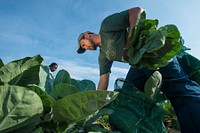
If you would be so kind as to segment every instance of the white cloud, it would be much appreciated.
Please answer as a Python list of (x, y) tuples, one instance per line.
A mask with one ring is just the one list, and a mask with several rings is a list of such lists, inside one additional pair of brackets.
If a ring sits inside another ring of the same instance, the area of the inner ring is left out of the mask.
[(116, 67), (112, 67), (113, 74), (114, 73), (125, 74), (129, 71), (128, 70), (127, 68)]
[(62, 69), (63, 69), (67, 71), (68, 71), (72, 78), (74, 78), (80, 80), (84, 79), (88, 79), (92, 80), (93, 79), (97, 80), (99, 76), (98, 67), (98, 65), (95, 66), (95, 68), (93, 64), (91, 64), (83, 62), (78, 62), (71, 60), (64, 60), (56, 58), (44, 56), (45, 62), (49, 62), (50, 65), (51, 61), (56, 62), (58, 65), (58, 71)]

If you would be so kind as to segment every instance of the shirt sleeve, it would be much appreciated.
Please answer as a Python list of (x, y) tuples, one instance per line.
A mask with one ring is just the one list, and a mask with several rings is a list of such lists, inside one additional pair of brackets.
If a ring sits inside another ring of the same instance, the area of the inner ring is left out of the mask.
[(99, 64), (100, 76), (107, 73), (111, 73), (111, 69), (113, 61), (109, 61), (102, 53), (100, 53), (99, 58)]
[(128, 10), (118, 13), (116, 13), (112, 15), (109, 16), (102, 21), (101, 26), (101, 30), (105, 32), (109, 32), (123, 30), (126, 28), (130, 27), (129, 21)]

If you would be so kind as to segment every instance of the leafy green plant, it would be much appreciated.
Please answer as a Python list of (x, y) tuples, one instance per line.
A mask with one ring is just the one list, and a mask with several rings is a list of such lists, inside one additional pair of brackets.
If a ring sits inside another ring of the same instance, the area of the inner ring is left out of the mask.
[(145, 96), (145, 93), (144, 93), (140, 91), (132, 84), (124, 80), (120, 79), (115, 82), (116, 89), (114, 90), (119, 92), (118, 97), (107, 106), (104, 108), (108, 108), (113, 110), (113, 112), (109, 117), (109, 121), (110, 125), (117, 129), (119, 131), (129, 133), (135, 132), (139, 132), (152, 133), (152, 132), (157, 133), (166, 133), (166, 130), (163, 121), (163, 111), (161, 107), (157, 105), (158, 100), (150, 99), (151, 98)]
[[(169, 111), (170, 105), (158, 104), (159, 100), (163, 100), (162, 98), (147, 96), (143, 93), (138, 91), (134, 86), (122, 83), (120, 87), (116, 85), (115, 91), (95, 91), (95, 84), (90, 80), (85, 79), (80, 81), (72, 78), (66, 70), (60, 70), (56, 76), (55, 81), (48, 78), (48, 73), (43, 64), (43, 58), (39, 55), (32, 57), (28, 57), (18, 60), (9, 62), (8, 64), (2, 64), (0, 71), (0, 128), (0, 132), (14, 132), (19, 133), (28, 132), (32, 132), (36, 133), (41, 132), (68, 132), (73, 133), (80, 132), (78, 133), (91, 132), (106, 132), (111, 133), (128, 132), (166, 132), (165, 127), (163, 123), (165, 122), (171, 123), (170, 127), (176, 127), (177, 121), (172, 113), (173, 109)], [(154, 82), (153, 78), (149, 83)], [(51, 89), (47, 88), (51, 86)]]
[[(18, 133), (29, 132), (61, 132), (65, 131), (67, 132), (71, 131), (71, 125), (78, 125), (84, 129), (84, 121), (87, 121), (88, 117), (95, 114), (95, 112), (99, 110), (104, 106), (113, 100), (114, 100), (118, 93), (117, 92), (99, 91), (95, 91), (95, 84), (91, 81), (86, 79), (81, 81), (77, 80), (71, 78), (69, 74), (66, 70), (61, 70), (56, 77), (55, 82), (51, 83), (54, 87), (50, 89), (46, 88), (49, 82), (48, 73), (44, 68), (42, 63), (43, 59), (40, 55), (37, 55), (33, 57), (28, 57), (14, 61), (10, 62), (6, 65), (2, 64), (0, 71), (0, 99), (1, 97), (0, 106), (0, 132), (14, 132)], [(50, 90), (53, 89), (50, 94), (45, 91)], [(62, 112), (64, 109), (64, 117)], [(78, 131), (75, 128), (74, 131)]]
[[(34, 92), (27, 89), (28, 88), (12, 85), (5, 85), (0, 87), (0, 132), (20, 132), (18, 133), (27, 132), (33, 130), (37, 124), (38, 125), (40, 122), (40, 118), (42, 115), (43, 111), (43, 107), (42, 102), (39, 96)], [(27, 127), (26, 131), (22, 128)]]
[(177, 118), (177, 117), (173, 109), (169, 100), (164, 100), (166, 101), (161, 104), (161, 105), (164, 111), (163, 116), (166, 127), (172, 128), (178, 130), (180, 130), (179, 124)]
[(70, 84), (71, 82), (71, 77), (69, 73), (65, 70), (60, 70), (57, 74), (55, 79), (54, 82), (54, 86), (60, 83), (65, 83)]
[(28, 57), (18, 60), (10, 62), (9, 63), (5, 65), (0, 68), (0, 81), (4, 83), (5, 84), (13, 85), (26, 86), (29, 84), (38, 84), (39, 82), (39, 73), (40, 65), (43, 59), (42, 58), (40, 55), (37, 55), (33, 57)]
[(174, 56), (180, 51), (181, 47), (180, 37), (180, 33), (178, 29), (175, 25), (171, 25), (173, 24), (163, 26), (157, 29), (158, 24), (158, 20), (156, 20), (146, 19), (146, 14), (147, 13), (143, 12), (140, 17), (141, 18), (137, 20), (136, 26), (132, 29), (132, 32), (130, 44), (128, 48), (128, 55), (129, 59), (128, 60), (129, 64), (138, 67), (136, 68), (140, 68), (144, 67), (153, 70), (159, 69), (157, 68), (161, 67), (166, 66), (171, 60), (173, 56)]
[(117, 96), (117, 92), (100, 91), (90, 90), (90, 91), (75, 93), (71, 95), (67, 96), (62, 99), (58, 100), (54, 105), (53, 109), (54, 117), (55, 121), (61, 122), (65, 122), (68, 124), (70, 124), (81, 121), (84, 119), (86, 119), (89, 115), (94, 113), (98, 110), (100, 109), (111, 101)]

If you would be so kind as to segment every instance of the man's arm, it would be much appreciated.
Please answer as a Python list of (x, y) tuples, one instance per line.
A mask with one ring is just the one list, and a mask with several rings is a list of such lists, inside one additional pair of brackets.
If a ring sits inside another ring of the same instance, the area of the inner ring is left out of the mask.
[(129, 15), (130, 30), (128, 37), (127, 44), (128, 46), (130, 42), (130, 39), (132, 32), (133, 27), (135, 26), (137, 21), (140, 16), (140, 14), (145, 10), (139, 7), (137, 7), (129, 9), (128, 13)]
[(110, 73), (106, 73), (106, 74), (101, 75), (99, 81), (97, 90), (107, 90), (109, 82), (109, 79)]
[(133, 27), (136, 25), (137, 20), (140, 16), (140, 14), (145, 10), (139, 7), (135, 7), (128, 10), (129, 17), (130, 29), (130, 30), (127, 40), (127, 42), (125, 48), (123, 52), (123, 56), (125, 60), (128, 60), (127, 53), (126, 47), (127, 48), (128, 48), (130, 43), (131, 36)]

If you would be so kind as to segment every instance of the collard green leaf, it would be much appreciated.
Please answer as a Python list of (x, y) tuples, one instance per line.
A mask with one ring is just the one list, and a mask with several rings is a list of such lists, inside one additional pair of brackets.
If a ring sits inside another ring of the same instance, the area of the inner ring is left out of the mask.
[(40, 117), (43, 111), (43, 107), (42, 102), (39, 96), (34, 92), (24, 87), (7, 85), (3, 85), (5, 86), (0, 86), (0, 132), (15, 132), (15, 130), (17, 130), (31, 124), (34, 126), (36, 126), (40, 121)]
[(178, 122), (176, 114), (169, 100), (165, 100), (164, 102), (159, 105), (162, 107), (164, 112), (163, 113), (163, 118), (166, 123), (171, 125), (171, 127), (175, 129), (180, 130), (179, 122)]
[(70, 84), (71, 83), (71, 79), (70, 74), (65, 70), (63, 69), (59, 71), (56, 76), (54, 82), (54, 86), (57, 84), (62, 83), (66, 83)]
[(143, 29), (144, 20), (146, 19), (146, 13), (147, 12), (143, 11), (140, 16), (140, 20), (139, 18), (136, 23), (136, 26), (133, 27), (131, 37), (130, 44), (132, 45), (136, 45), (140, 34)]
[(165, 46), (158, 50), (158, 54), (159, 53), (161, 59), (163, 62), (170, 59), (174, 56), (180, 51), (182, 47), (180, 37), (180, 33), (178, 29), (175, 25), (166, 25), (164, 26), (159, 28), (158, 30), (164, 31), (167, 30), (167, 35), (165, 41)]
[(110, 115), (114, 112), (113, 111), (112, 109), (104, 108), (102, 109), (101, 109), (95, 114), (89, 117), (86, 121), (84, 125), (88, 125), (89, 126), (94, 122), (100, 117), (106, 115)]
[(28, 85), (30, 86), (26, 86), (31, 90), (33, 91), (41, 98), (43, 105), (43, 106), (52, 107), (54, 105), (55, 101), (56, 100), (41, 89), (41, 88), (35, 85)]
[(103, 128), (104, 127), (100, 124), (93, 124), (89, 125), (84, 127), (84, 128), (87, 133), (120, 133), (122, 132), (115, 131), (111, 131), (107, 129)]
[(126, 87), (120, 90), (120, 92), (117, 98), (109, 104), (110, 108), (114, 110), (114, 112), (110, 117), (110, 124), (114, 127), (118, 129), (123, 132), (130, 133), (134, 131), (148, 133), (167, 133), (163, 124), (162, 113), (162, 109), (150, 100), (145, 98), (144, 94), (138, 91), (138, 93), (134, 88), (130, 88), (128, 85), (126, 89)]
[(151, 70), (157, 70), (159, 67), (159, 60), (160, 62), (159, 58), (154, 57), (156, 58), (152, 57), (143, 57), (135, 66), (138, 68), (143, 68), (144, 67)]
[(145, 48), (147, 53), (151, 53), (158, 50), (164, 46), (165, 42), (165, 36), (167, 35), (167, 31), (154, 30), (154, 31), (149, 34), (150, 35), (146, 37), (145, 42), (144, 48)]
[[(131, 35), (132, 39), (130, 40), (134, 40), (134, 44), (131, 43), (128, 50), (129, 61), (129, 64), (137, 67), (140, 68), (144, 67), (151, 70), (156, 70), (160, 68), (158, 67), (163, 67), (167, 65), (171, 60), (181, 49), (180, 33), (178, 29), (175, 25), (167, 25), (163, 26), (158, 29), (156, 29), (158, 22), (157, 20), (144, 20), (146, 19), (138, 21), (138, 22), (132, 32), (137, 32), (137, 36)], [(153, 56), (152, 58), (150, 55), (156, 55), (157, 57)], [(142, 28), (137, 28), (139, 27), (144, 27)]]
[(3, 65), (4, 67), (4, 64), (2, 60), (1, 59), (0, 57), (0, 69)]
[(71, 85), (74, 85), (78, 90), (79, 88), (79, 83), (78, 85), (79, 81), (80, 80), (78, 80), (71, 78)]
[(58, 100), (55, 104), (53, 108), (54, 120), (58, 122), (65, 122), (69, 124), (75, 123), (86, 119), (87, 117), (103, 107), (104, 106), (110, 102), (115, 99), (118, 93), (117, 92), (105, 91), (101, 91), (91, 90), (89, 91), (81, 92), (77, 93), (67, 96), (62, 99)]
[[(111, 121), (113, 125), (117, 125), (117, 128), (121, 130), (120, 131), (124, 132), (125, 133), (131, 133), (136, 132), (136, 126), (138, 121), (139, 123), (140, 119), (141, 118), (139, 118), (133, 113), (128, 110), (121, 107), (117, 107), (116, 109), (115, 107), (114, 113), (110, 115), (110, 121)], [(121, 124), (118, 123), (120, 122)]]
[(53, 89), (50, 95), (56, 100), (60, 99), (66, 96), (79, 92), (79, 90), (73, 85), (65, 83), (58, 83), (60, 84), (56, 84)]
[(38, 86), (42, 88), (44, 90), (49, 94), (50, 94), (53, 88), (54, 84), (54, 78), (52, 74), (51, 74), (48, 66), (43, 63), (42, 63), (40, 67), (39, 76), (39, 81), (40, 81)]
[(159, 71), (155, 71), (152, 75), (152, 76), (149, 77), (145, 84), (144, 89), (145, 96), (149, 98), (150, 99), (154, 99), (158, 93), (159, 93), (162, 81), (162, 76), (160, 72)]
[[(22, 125), (22, 126), (19, 123), (20, 127), (16, 129), (14, 131), (11, 131), (11, 133), (32, 133), (33, 131), (36, 128), (36, 125), (32, 123), (29, 124), (27, 123), (25, 125)], [(40, 120), (38, 119), (35, 120), (36, 123), (39, 123)], [(7, 133), (7, 131), (6, 132)], [(10, 133), (10, 132), (9, 132)]]
[(191, 50), (191, 48), (186, 47), (184, 44), (185, 42), (182, 36), (180, 38), (181, 48), (182, 49), (178, 52), (176, 56), (179, 58), (181, 58), (185, 55), (187, 54), (186, 50)]
[(94, 82), (93, 81), (84, 79), (85, 80), (82, 80), (78, 82), (80, 92), (81, 91), (85, 91), (92, 90), (96, 90), (96, 86)]
[(115, 100), (114, 100), (109, 104), (105, 107), (111, 109), (115, 112), (111, 115), (110, 123), (113, 127), (118, 129), (122, 131), (123, 132), (128, 132), (126, 133), (132, 132), (135, 130), (138, 132), (145, 133), (149, 132), (152, 133), (166, 133), (165, 126), (163, 125), (162, 108), (156, 104), (159, 103), (157, 102), (164, 101), (163, 98), (161, 100), (161, 96), (156, 102), (146, 97), (144, 93), (140, 91), (131, 83), (121, 78), (115, 81), (115, 90), (120, 92)]
[(4, 83), (6, 83), (12, 85), (16, 85), (25, 86), (29, 84), (38, 84), (39, 82), (39, 75), (38, 77), (39, 69), (40, 65), (43, 59), (42, 58), (40, 55), (37, 55), (33, 57), (27, 57), (19, 60), (13, 61), (7, 64), (0, 68), (0, 81)]

